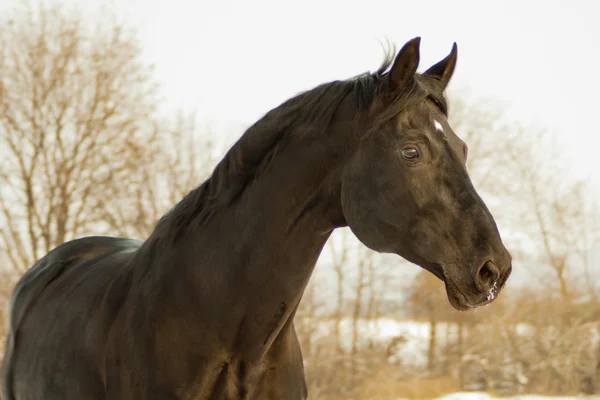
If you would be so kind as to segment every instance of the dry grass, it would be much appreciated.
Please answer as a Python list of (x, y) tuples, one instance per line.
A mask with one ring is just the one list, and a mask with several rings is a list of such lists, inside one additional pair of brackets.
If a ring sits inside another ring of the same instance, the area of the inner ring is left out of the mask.
[(395, 400), (400, 397), (404, 399), (418, 399), (425, 400), (434, 399), (447, 394), (455, 392), (460, 390), (456, 380), (448, 376), (438, 377), (399, 379), (394, 372), (394, 368), (390, 366), (381, 366), (373, 377), (363, 382), (357, 391), (356, 399), (371, 400)]

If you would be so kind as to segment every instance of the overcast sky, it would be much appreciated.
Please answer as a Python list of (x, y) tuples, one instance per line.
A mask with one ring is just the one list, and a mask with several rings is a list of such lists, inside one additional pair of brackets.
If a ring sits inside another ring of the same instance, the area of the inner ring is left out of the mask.
[[(492, 99), (505, 109), (511, 118), (555, 132), (579, 176), (588, 176), (600, 185), (600, 90), (600, 2), (592, 1), (391, 1), (307, 0), (303, 1), (239, 0), (202, 1), (174, 0), (128, 0), (117, 4), (139, 29), (146, 54), (156, 66), (158, 78), (169, 106), (198, 111), (202, 117), (218, 125), (247, 126), (289, 97), (326, 81), (347, 78), (368, 70), (375, 70), (382, 59), (381, 41), (389, 40), (399, 47), (412, 37), (421, 36), (421, 71), (446, 56), (455, 40), (459, 48), (458, 66), (449, 90)], [(239, 129), (232, 131), (231, 142), (242, 133)]]

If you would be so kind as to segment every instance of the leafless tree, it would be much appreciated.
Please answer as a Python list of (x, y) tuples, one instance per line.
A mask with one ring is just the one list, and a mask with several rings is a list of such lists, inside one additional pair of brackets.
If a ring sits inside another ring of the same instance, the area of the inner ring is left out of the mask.
[[(574, 174), (570, 170), (568, 160), (563, 157), (560, 147), (547, 131), (539, 131), (530, 137), (530, 145), (513, 164), (519, 175), (520, 191), (517, 199), (520, 203), (519, 227), (528, 238), (537, 262), (533, 274), (551, 288), (556, 288), (563, 301), (572, 301), (582, 296), (596, 298), (596, 288), (585, 281), (585, 275), (591, 272), (587, 254), (594, 245), (600, 243), (600, 226), (598, 222), (598, 209), (592, 189), (587, 182), (573, 178)], [(586, 287), (587, 291), (582, 291), (580, 287)]]
[(341, 326), (345, 312), (345, 287), (347, 279), (350, 254), (354, 249), (351, 243), (353, 243), (348, 231), (340, 231), (335, 233), (329, 241), (326, 246), (329, 251), (331, 259), (331, 265), (336, 277), (336, 309), (334, 330), (333, 334), (337, 344), (337, 349), (340, 354), (342, 350)]
[[(211, 168), (216, 162), (214, 148), (209, 129), (204, 124), (199, 127), (195, 116), (179, 114), (174, 121), (162, 121), (160, 139), (146, 145), (150, 146), (146, 151), (154, 156), (144, 167), (132, 172), (130, 185), (124, 187), (119, 183), (106, 186), (107, 196), (99, 201), (98, 213), (114, 235), (144, 239), (150, 234), (159, 218), (183, 198), (185, 194), (199, 186), (210, 174)], [(121, 200), (117, 202), (109, 200), (118, 196)]]
[(142, 61), (140, 48), (133, 33), (108, 14), (96, 16), (93, 20), (74, 10), (45, 4), (36, 5), (1, 16), (0, 32), (0, 249), (6, 253), (13, 268), (22, 271), (58, 244), (88, 232), (101, 233), (103, 228), (101, 207), (122, 197), (106, 188), (134, 184), (131, 179), (152, 160), (152, 150), (159, 133), (154, 118), (157, 105), (156, 88), (151, 79), (152, 69)]
[[(5, 337), (8, 327), (8, 311), (11, 290), (19, 275), (12, 271), (4, 271), (0, 270), (0, 355), (4, 354)], [(2, 360), (0, 358), (0, 366)]]

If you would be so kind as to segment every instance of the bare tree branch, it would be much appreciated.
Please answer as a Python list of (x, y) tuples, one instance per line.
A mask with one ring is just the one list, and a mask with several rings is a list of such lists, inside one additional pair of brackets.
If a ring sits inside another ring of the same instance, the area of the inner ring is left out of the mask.
[(14, 269), (22, 270), (60, 243), (78, 236), (99, 231), (104, 212), (96, 207), (100, 203), (110, 204), (123, 200), (123, 196), (117, 194), (106, 199), (109, 186), (114, 195), (119, 187), (126, 187), (145, 167), (144, 162), (161, 147), (154, 144), (159, 138), (154, 131), (157, 104), (156, 87), (151, 80), (151, 68), (141, 61), (141, 51), (135, 39), (107, 15), (101, 15), (95, 20), (84, 19), (83, 14), (54, 5), (47, 6), (40, 3), (15, 13), (0, 26), (1, 59), (0, 68), (0, 150), (6, 169), (0, 194), (2, 209), (0, 245), (7, 250)]

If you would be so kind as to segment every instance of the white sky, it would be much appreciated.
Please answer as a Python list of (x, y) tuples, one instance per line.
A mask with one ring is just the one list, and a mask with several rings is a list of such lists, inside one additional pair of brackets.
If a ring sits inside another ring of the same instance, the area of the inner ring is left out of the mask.
[(459, 47), (458, 65), (450, 90), (493, 99), (506, 108), (511, 117), (524, 123), (547, 128), (557, 135), (578, 174), (600, 184), (600, 100), (600, 2), (592, 1), (398, 1), (305, 0), (300, 2), (260, 0), (247, 1), (129, 0), (118, 5), (139, 29), (145, 51), (156, 67), (157, 76), (169, 105), (198, 111), (200, 116), (219, 125), (226, 123), (237, 127), (227, 141), (234, 141), (241, 133), (240, 125), (247, 126), (287, 98), (326, 81), (347, 78), (368, 70), (375, 70), (382, 59), (381, 41), (389, 40), (399, 47), (414, 36), (422, 36), (420, 71), (446, 56), (455, 40)]

